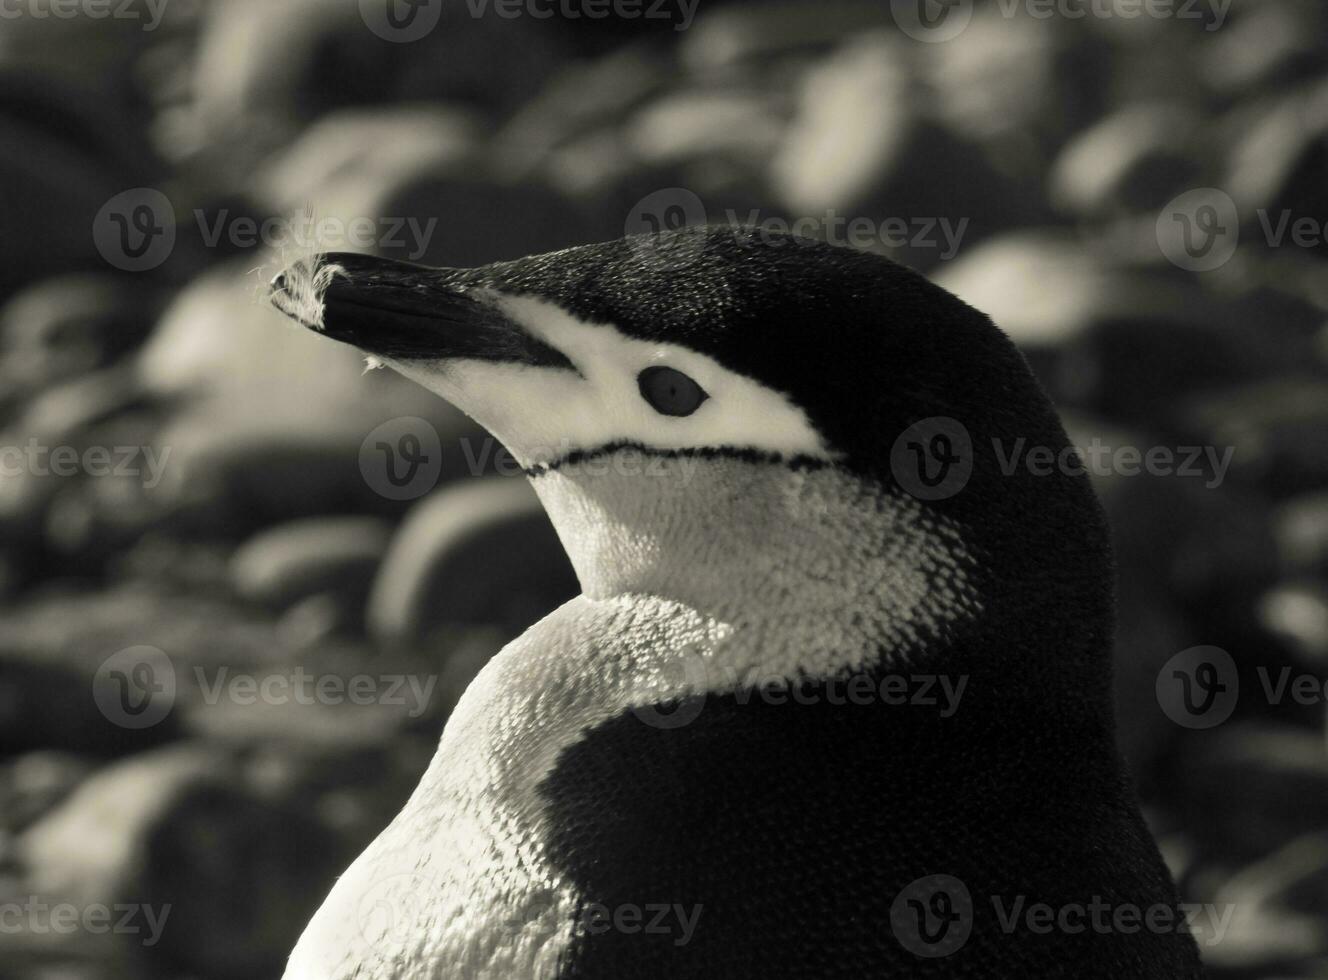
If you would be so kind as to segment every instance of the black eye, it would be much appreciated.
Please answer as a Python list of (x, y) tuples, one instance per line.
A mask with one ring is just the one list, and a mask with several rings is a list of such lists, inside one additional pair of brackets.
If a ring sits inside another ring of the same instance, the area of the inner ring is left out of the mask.
[(651, 367), (642, 371), (638, 377), (639, 389), (643, 398), (659, 413), (670, 416), (688, 416), (695, 412), (706, 399), (708, 395), (696, 382), (686, 375), (670, 367)]

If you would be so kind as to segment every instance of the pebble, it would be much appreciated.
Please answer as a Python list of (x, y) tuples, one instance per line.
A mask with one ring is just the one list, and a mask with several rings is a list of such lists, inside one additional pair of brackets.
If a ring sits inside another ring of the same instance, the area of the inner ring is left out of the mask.
[(512, 476), (461, 483), (426, 498), (414, 507), (394, 539), (375, 582), (368, 605), (370, 634), (389, 647), (420, 640), (436, 627), (455, 624), (496, 625), (514, 635), (579, 592), (575, 575), (553, 528), (527, 481)]
[(372, 517), (331, 517), (302, 519), (278, 525), (253, 536), (236, 550), (231, 563), (232, 585), (238, 595), (247, 600), (280, 609), (290, 607), (298, 601), (322, 593), (333, 593), (345, 602), (363, 601), (373, 576), (386, 551), (392, 527), (385, 521)]
[(1202, 121), (1198, 113), (1181, 103), (1156, 102), (1131, 104), (1109, 115), (1076, 135), (1060, 152), (1049, 176), (1051, 201), (1064, 210), (1093, 220), (1146, 210), (1155, 212), (1180, 191), (1188, 189), (1200, 171), (1195, 135)]

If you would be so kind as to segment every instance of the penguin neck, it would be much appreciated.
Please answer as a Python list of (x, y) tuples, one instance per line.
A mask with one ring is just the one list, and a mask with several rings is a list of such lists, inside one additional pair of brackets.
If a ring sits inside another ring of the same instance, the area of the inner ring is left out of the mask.
[(532, 481), (572, 561), (586, 597), (592, 601), (639, 594), (678, 603), (750, 640), (738, 669), (762, 675), (827, 673), (861, 667), (875, 658), (913, 657), (932, 637), (981, 612), (977, 596), (966, 580), (970, 564), (959, 536), (908, 498), (888, 497), (872, 485), (836, 467), (794, 468), (779, 462), (724, 455), (654, 455), (631, 449), (543, 472)]

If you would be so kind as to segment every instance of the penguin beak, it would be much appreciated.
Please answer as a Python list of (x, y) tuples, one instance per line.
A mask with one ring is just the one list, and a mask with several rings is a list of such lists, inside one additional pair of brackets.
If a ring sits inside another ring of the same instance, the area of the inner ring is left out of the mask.
[(510, 362), (574, 369), (564, 355), (523, 330), (495, 306), (490, 293), (451, 284), (452, 270), (438, 269), (356, 253), (328, 253), (298, 262), (279, 273), (269, 285), (269, 299), (276, 308), (306, 327), (372, 355), (395, 361), (463, 359)]

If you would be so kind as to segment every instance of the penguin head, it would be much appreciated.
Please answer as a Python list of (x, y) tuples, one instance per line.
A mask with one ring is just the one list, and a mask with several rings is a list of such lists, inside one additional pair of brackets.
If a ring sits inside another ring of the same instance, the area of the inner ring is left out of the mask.
[[(1060, 472), (1041, 479), (1002, 465), (1002, 446), (1068, 446), (1058, 420), (1018, 352), (990, 320), (921, 276), (884, 258), (801, 238), (737, 228), (691, 228), (588, 246), (474, 269), (431, 269), (362, 255), (332, 254), (276, 278), (273, 303), (307, 326), (360, 349), (453, 402), (492, 432), (533, 477), (588, 592), (630, 589), (709, 594), (717, 584), (758, 591), (801, 570), (802, 581), (769, 589), (777, 597), (805, 592), (809, 577), (842, 591), (850, 578), (878, 573), (845, 558), (863, 549), (899, 571), (925, 569), (927, 575), (897, 581), (898, 592), (926, 592), (940, 573), (965, 607), (997, 610), (1011, 573), (1037, 577), (1106, 565), (1105, 536), (1085, 478)], [(937, 418), (954, 422), (967, 439), (966, 484), (951, 495), (912, 494), (900, 474), (901, 435)], [(1001, 573), (987, 575), (992, 555), (1000, 557)]]

